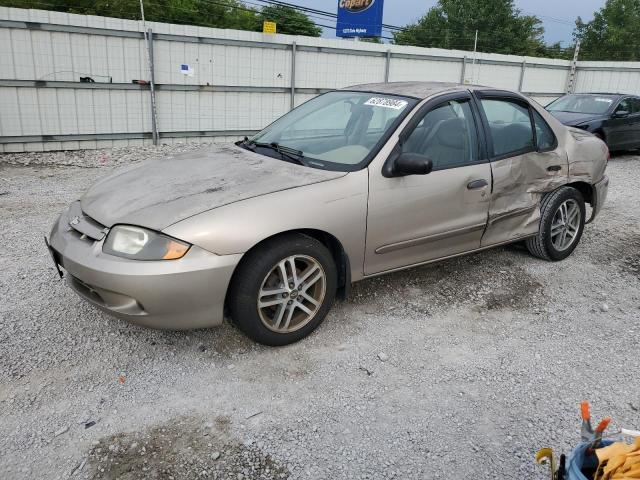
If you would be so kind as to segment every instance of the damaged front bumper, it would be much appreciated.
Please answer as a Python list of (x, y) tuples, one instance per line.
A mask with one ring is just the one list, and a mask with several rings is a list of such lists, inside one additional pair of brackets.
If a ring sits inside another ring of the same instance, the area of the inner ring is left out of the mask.
[(178, 260), (140, 261), (126, 259), (102, 253), (103, 239), (95, 240), (73, 228), (69, 223), (78, 217), (70, 218), (69, 210), (61, 215), (53, 227), (48, 241), (55, 263), (64, 269), (69, 284), (73, 290), (86, 300), (107, 312), (130, 322), (154, 328), (169, 329), (191, 329), (215, 326), (222, 323), (225, 297), (231, 276), (242, 255), (231, 255), (219, 256), (193, 245), (185, 256)]

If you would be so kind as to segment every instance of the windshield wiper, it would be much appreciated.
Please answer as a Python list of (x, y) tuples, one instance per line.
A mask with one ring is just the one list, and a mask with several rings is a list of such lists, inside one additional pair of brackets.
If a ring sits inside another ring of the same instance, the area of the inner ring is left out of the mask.
[(281, 145), (276, 142), (267, 143), (252, 141), (253, 140), (244, 139), (243, 144), (249, 147), (255, 147), (251, 150), (253, 150), (257, 147), (262, 148), (267, 148), (275, 151), (280, 154), (282, 159), (290, 161), (301, 165), (306, 166), (305, 162), (301, 158), (305, 155), (302, 151)]

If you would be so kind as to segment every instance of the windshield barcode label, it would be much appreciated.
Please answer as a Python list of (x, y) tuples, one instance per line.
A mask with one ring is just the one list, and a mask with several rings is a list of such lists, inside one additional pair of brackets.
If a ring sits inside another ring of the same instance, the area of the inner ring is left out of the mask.
[(404, 108), (408, 103), (407, 101), (395, 99), (378, 97), (373, 97), (366, 101), (364, 105), (380, 107), (389, 108), (399, 110)]

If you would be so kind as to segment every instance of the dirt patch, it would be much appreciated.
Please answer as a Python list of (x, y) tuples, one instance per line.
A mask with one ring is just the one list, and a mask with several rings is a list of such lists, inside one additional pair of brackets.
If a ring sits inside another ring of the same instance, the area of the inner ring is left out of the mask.
[[(355, 305), (359, 305), (368, 313), (374, 314), (389, 307), (389, 291), (396, 308), (409, 308), (414, 312), (426, 315), (459, 306), (469, 306), (477, 310), (523, 309), (543, 303), (543, 286), (521, 267), (523, 251), (515, 246), (510, 246), (452, 259), (363, 281), (354, 285), (353, 294), (348, 301)], [(380, 297), (385, 298), (386, 305), (375, 305)]]
[(511, 269), (507, 275), (506, 271), (502, 276), (500, 283), (493, 288), (484, 298), (485, 306), (486, 310), (492, 310), (513, 309), (517, 310), (529, 307), (534, 303), (534, 299), (542, 293), (543, 286), (523, 271), (518, 272), (518, 269)]
[(605, 266), (616, 266), (620, 272), (634, 276), (640, 279), (640, 233), (632, 232), (625, 232), (626, 236), (621, 236), (619, 230), (604, 230), (597, 236), (597, 241), (607, 246), (605, 248), (595, 249), (591, 259), (596, 263)]
[(640, 280), (640, 234), (628, 239), (626, 243), (623, 256), (619, 266), (621, 271), (635, 276)]
[(216, 417), (211, 423), (199, 418), (180, 417), (160, 426), (155, 426), (145, 431), (122, 433), (101, 439), (90, 451), (88, 459), (89, 478), (109, 480), (150, 479), (235, 479), (285, 479), (289, 477), (289, 471), (277, 461), (262, 451), (257, 445), (240, 443), (230, 435), (230, 419), (226, 417)]
[[(633, 275), (634, 275), (640, 279), (640, 253), (636, 253), (625, 258), (622, 264), (623, 270), (624, 270)], [(640, 246), (637, 247), (640, 249)]]

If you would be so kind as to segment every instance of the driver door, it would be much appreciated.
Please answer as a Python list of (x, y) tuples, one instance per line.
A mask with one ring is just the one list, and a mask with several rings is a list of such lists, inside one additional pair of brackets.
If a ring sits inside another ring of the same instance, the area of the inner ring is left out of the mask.
[(425, 175), (411, 175), (386, 178), (381, 171), (380, 164), (374, 161), (369, 167), (369, 197), (364, 275), (371, 275), (480, 248), (481, 238), (487, 222), (491, 184), (491, 168), (480, 148), (477, 113), (469, 92), (457, 92), (440, 96), (426, 103), (406, 127), (396, 148), (403, 153), (419, 154), (431, 158), (434, 170)]

